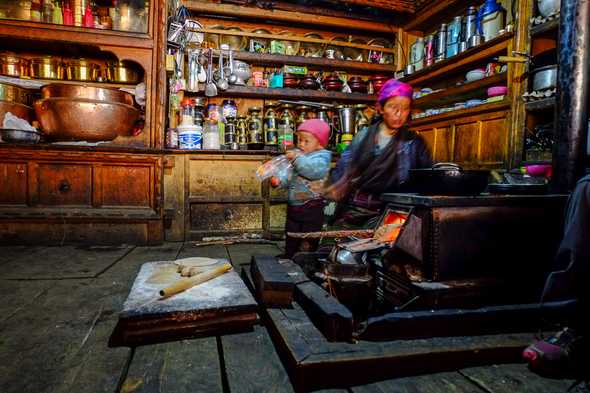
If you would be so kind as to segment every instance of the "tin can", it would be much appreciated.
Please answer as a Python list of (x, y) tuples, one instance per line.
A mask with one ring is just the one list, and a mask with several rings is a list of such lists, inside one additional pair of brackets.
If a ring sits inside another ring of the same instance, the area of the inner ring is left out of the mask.
[(447, 24), (442, 23), (436, 37), (435, 63), (444, 60), (446, 57), (447, 30)]
[(434, 39), (434, 35), (427, 35), (424, 42), (425, 62), (425, 66), (429, 66), (433, 64), (434, 62), (434, 44), (435, 46)]
[(179, 140), (178, 133), (177, 129), (173, 128), (169, 128), (166, 132), (166, 148), (171, 149), (178, 149), (179, 145)]

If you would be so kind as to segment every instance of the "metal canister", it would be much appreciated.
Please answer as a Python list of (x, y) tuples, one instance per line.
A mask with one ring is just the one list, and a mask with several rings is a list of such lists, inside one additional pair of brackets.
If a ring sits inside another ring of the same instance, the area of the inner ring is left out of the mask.
[(225, 127), (225, 148), (233, 150), (238, 150), (239, 148), (238, 140), (237, 135), (237, 131), (235, 119), (229, 119), (227, 121)]
[(462, 20), (462, 16), (456, 16), (453, 20), (448, 27), (446, 39), (446, 56), (447, 58), (451, 57), (455, 55), (459, 52), (459, 43), (461, 38)]
[(429, 35), (425, 37), (424, 44), (424, 48), (425, 66), (429, 66), (433, 64), (434, 63), (435, 51), (434, 52), (435, 46), (435, 39), (434, 35)]
[(248, 148), (253, 149), (262, 149), (264, 142), (262, 120), (260, 114), (261, 109), (258, 107), (250, 107), (249, 110), (249, 116), (247, 125), (248, 127), (248, 139), (247, 137)]
[(442, 23), (436, 37), (436, 43), (435, 62), (438, 62), (444, 60), (446, 55), (446, 42), (447, 28), (447, 24)]
[(277, 116), (275, 110), (277, 103), (267, 103), (266, 107), (266, 111), (264, 115), (263, 125), (265, 140), (265, 145), (276, 146), (278, 142), (278, 125)]
[(298, 115), (295, 122), (295, 131), (299, 126), (299, 125), (303, 123), (308, 117), (308, 112), (310, 108), (310, 107), (305, 105), (301, 105), (297, 107), (298, 113)]
[(246, 145), (248, 141), (248, 127), (247, 123), (246, 116), (238, 116), (237, 121), (236, 127), (237, 141), (240, 146), (246, 146)]

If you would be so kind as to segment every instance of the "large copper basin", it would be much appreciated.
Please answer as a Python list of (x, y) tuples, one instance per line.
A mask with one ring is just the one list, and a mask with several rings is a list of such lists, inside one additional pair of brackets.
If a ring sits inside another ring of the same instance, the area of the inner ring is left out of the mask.
[(0, 128), (2, 128), (4, 119), (6, 113), (9, 112), (18, 117), (27, 120), (30, 124), (34, 117), (33, 108), (19, 103), (4, 101), (0, 100)]
[(134, 105), (134, 99), (131, 94), (115, 89), (94, 87), (82, 85), (66, 84), (55, 83), (43, 86), (41, 89), (42, 98), (55, 98), (59, 97), (66, 98), (77, 98), (104, 101), (120, 103), (130, 105)]
[(132, 106), (120, 103), (77, 98), (46, 98), (34, 102), (35, 113), (43, 131), (49, 139), (59, 141), (88, 141), (92, 142), (113, 140), (118, 136), (131, 136), (132, 129), (140, 114), (139, 110)]

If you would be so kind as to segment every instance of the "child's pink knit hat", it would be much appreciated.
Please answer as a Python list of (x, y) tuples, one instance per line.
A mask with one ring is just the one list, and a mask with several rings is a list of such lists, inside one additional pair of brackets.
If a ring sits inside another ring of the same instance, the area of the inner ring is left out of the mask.
[(321, 145), (325, 147), (328, 143), (329, 138), (330, 134), (330, 126), (324, 121), (320, 119), (309, 119), (301, 123), (297, 129), (298, 133), (300, 131), (307, 132), (313, 135), (318, 141)]

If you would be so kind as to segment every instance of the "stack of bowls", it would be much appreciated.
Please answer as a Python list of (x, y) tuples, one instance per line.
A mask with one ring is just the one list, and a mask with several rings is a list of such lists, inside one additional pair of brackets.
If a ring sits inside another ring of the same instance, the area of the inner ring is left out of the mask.
[(42, 99), (35, 102), (34, 106), (37, 117), (42, 129), (49, 139), (60, 141), (88, 141), (92, 142), (113, 140), (118, 136), (130, 136), (135, 123), (139, 117), (139, 110), (135, 108), (132, 95), (116, 89), (100, 88), (81, 85), (59, 84), (49, 84), (41, 88)]

